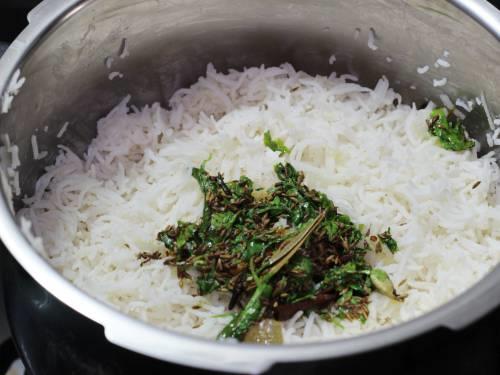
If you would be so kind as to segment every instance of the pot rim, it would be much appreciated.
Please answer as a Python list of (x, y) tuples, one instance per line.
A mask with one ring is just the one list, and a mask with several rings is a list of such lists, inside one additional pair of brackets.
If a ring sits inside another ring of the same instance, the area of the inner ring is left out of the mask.
[[(188, 335), (155, 327), (131, 317), (96, 299), (74, 285), (54, 269), (31, 245), (18, 226), (5, 199), (0, 199), (0, 236), (12, 255), (33, 278), (52, 294), (70, 307), (103, 326), (107, 339), (118, 345), (155, 358), (203, 368), (239, 372), (261, 373), (279, 361), (295, 362), (338, 357), (375, 349), (399, 342), (438, 327), (460, 328), (488, 312), (498, 304), (500, 292), (496, 292), (496, 298), (491, 298), (495, 288), (500, 282), (500, 265), (491, 271), (486, 277), (445, 304), (407, 322), (361, 335), (329, 341), (294, 344), (283, 346), (264, 346), (244, 343), (236, 345)], [(16, 39), (0, 60), (0, 93), (5, 92), (12, 75), (22, 64), (25, 58), (53, 28), (96, 0), (46, 0), (29, 15), (30, 24)], [(484, 0), (449, 0), (452, 4), (474, 19), (500, 41), (500, 12)], [(485, 303), (478, 304), (479, 299)]]

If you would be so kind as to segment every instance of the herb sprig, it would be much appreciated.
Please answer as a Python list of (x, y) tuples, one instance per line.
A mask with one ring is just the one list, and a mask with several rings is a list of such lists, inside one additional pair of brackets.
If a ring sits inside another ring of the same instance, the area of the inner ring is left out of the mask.
[(467, 138), (464, 127), (461, 121), (457, 119), (453, 122), (448, 119), (448, 114), (446, 108), (437, 108), (432, 111), (427, 122), (429, 133), (437, 137), (441, 146), (446, 150), (459, 151), (464, 151), (473, 148), (475, 144), (474, 141)]
[(282, 156), (290, 153), (290, 149), (285, 145), (283, 140), (279, 138), (277, 138), (273, 139), (269, 130), (264, 133), (264, 145), (270, 149), (275, 152), (280, 152), (279, 156), (281, 157)]

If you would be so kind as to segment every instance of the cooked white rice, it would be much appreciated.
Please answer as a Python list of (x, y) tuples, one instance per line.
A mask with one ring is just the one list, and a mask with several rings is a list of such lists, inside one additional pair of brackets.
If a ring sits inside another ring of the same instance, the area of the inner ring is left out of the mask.
[(370, 28), (368, 34), (368, 40), (367, 44), (370, 49), (374, 51), (378, 50), (378, 46), (375, 44), (376, 36), (375, 32), (373, 28)]
[(114, 58), (110, 56), (109, 56), (105, 58), (105, 65), (107, 69), (111, 69), (114, 62)]
[(37, 139), (37, 136), (33, 134), (31, 137), (31, 142), (33, 157), (34, 160), (38, 160), (39, 158), (39, 151)]
[(439, 96), (443, 105), (447, 107), (447, 108), (451, 110), (455, 107), (453, 103), (449, 97), (448, 95), (444, 94), (440, 94)]
[(428, 65), (424, 65), (426, 66), (418, 67), (417, 69), (417, 73), (422, 74), (424, 74), (430, 69)]
[(227, 180), (247, 175), (259, 186), (268, 187), (276, 181), (272, 166), (283, 159), (263, 145), (263, 133), (269, 129), (274, 137), (282, 138), (292, 153), (284, 158), (306, 174), (306, 184), (325, 193), (356, 222), (371, 226), (373, 233), (390, 227), (402, 250), (395, 254), (370, 254), (368, 262), (387, 271), (401, 294), (408, 296), (402, 304), (376, 293), (372, 293), (369, 318), (366, 323), (343, 321), (344, 329), (322, 320), (314, 313), (306, 317), (301, 312), (283, 325), (286, 343), (337, 338), (374, 330), (413, 318), (449, 300), (482, 278), (500, 259), (500, 213), (497, 196), (491, 196), (500, 174), (492, 153), (478, 159), (473, 152), (456, 153), (442, 149), (428, 133), (425, 121), (432, 108), (421, 109), (401, 104), (401, 97), (390, 88), (387, 79), (382, 78), (373, 90), (336, 77), (312, 77), (285, 65), (266, 69), (262, 67), (221, 75), (209, 65), (206, 75), (190, 88), (179, 90), (170, 101), (171, 111), (154, 104), (140, 110), (130, 110), (128, 97), (98, 123), (98, 135), (82, 159), (63, 146), (56, 162), (38, 182), (35, 195), (25, 201), (29, 207), (19, 213), (32, 221), (35, 234), (41, 236), (50, 261), (64, 276), (86, 291), (126, 313), (157, 326), (213, 338), (230, 319), (212, 317), (225, 312), (227, 296), (215, 294), (208, 297), (192, 296), (190, 286), (180, 287), (174, 270), (155, 260), (140, 268), (137, 258), (138, 252), (159, 250), (163, 246), (155, 240), (156, 234), (168, 224), (199, 219), (204, 199), (190, 170), (211, 156), (207, 166), (210, 173), (222, 172)]
[(438, 58), (436, 61), (437, 67), (449, 68), (452, 65), (449, 62), (442, 58)]
[(433, 79), (433, 86), (436, 87), (441, 87), (446, 85), (447, 83), (447, 79), (445, 76), (444, 78), (438, 79)]
[(468, 112), (471, 112), (473, 108), (473, 102), (471, 101), (467, 101), (461, 98), (457, 98), (455, 102), (456, 106), (459, 106), (464, 109)]
[(61, 138), (65, 133), (66, 132), (69, 125), (69, 122), (65, 122), (62, 126), (57, 135), (56, 136), (57, 138)]
[(126, 57), (130, 56), (130, 53), (128, 47), (128, 40), (125, 38), (123, 38), (121, 44), (119, 54), (119, 58), (122, 59), (126, 58)]
[(112, 72), (108, 75), (108, 79), (111, 80), (115, 80), (113, 79), (118, 78), (120, 79), (124, 77), (124, 76), (121, 72), (115, 71), (113, 72)]

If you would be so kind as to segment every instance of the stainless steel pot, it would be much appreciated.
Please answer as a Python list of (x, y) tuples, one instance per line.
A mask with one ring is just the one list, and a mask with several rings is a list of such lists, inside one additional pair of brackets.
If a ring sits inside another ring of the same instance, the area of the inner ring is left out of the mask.
[[(12, 141), (19, 146), (22, 165), (20, 172), (23, 193), (30, 194), (45, 165), (53, 163), (59, 141), (82, 154), (96, 132), (96, 120), (105, 114), (126, 94), (132, 94), (134, 103), (139, 105), (159, 101), (165, 105), (174, 91), (193, 82), (204, 73), (207, 62), (213, 62), (218, 69), (237, 68), (261, 64), (276, 65), (286, 61), (310, 73), (326, 74), (332, 69), (328, 62), (330, 54), (336, 54), (335, 68), (338, 72), (356, 74), (364, 85), (372, 85), (384, 73), (407, 101), (423, 102), (445, 92), (451, 97), (478, 95), (482, 90), (489, 99), (500, 97), (500, 14), (484, 0), (427, 1), (423, 0), (253, 0), (47, 0), (30, 14), (30, 25), (13, 43), (0, 62), (0, 92), (4, 93), (15, 70), (20, 68), (27, 81), (7, 114), (0, 115), (0, 133), (8, 133)], [(2, 239), (19, 262), (44, 288), (77, 311), (103, 326), (108, 340), (121, 346), (156, 358), (209, 369), (258, 373), (277, 362), (310, 360), (348, 355), (397, 342), (441, 326), (458, 329), (485, 314), (500, 302), (500, 269), (496, 269), (478, 284), (445, 305), (415, 320), (387, 329), (357, 337), (315, 344), (268, 347), (244, 344), (238, 345), (220, 343), (157, 329), (122, 314), (87, 295), (60, 276), (29, 244), (9, 210), (6, 200), (0, 201), (0, 232)], [(418, 75), (416, 66), (433, 63), (447, 49), (452, 67)], [(38, 132), (38, 143), (50, 155), (42, 161), (32, 161), (30, 136), (49, 125), (49, 133)], [(109, 81), (105, 62), (108, 56), (115, 56), (113, 69), (124, 73), (124, 79)], [(72, 124), (62, 140), (55, 138), (60, 126), (67, 121)], [(375, 32), (377, 49), (371, 49), (366, 45), (369, 29)], [(116, 57), (125, 39), (131, 55), (124, 59)], [(446, 87), (433, 87), (433, 79), (449, 78)], [(490, 101), (491, 110), (500, 110), (500, 102)]]

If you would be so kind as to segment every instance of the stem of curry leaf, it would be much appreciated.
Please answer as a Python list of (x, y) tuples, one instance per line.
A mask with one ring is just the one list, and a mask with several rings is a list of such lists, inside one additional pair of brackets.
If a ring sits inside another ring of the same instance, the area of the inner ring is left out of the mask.
[(245, 306), (218, 335), (217, 339), (221, 340), (230, 338), (234, 338), (241, 341), (248, 330), (262, 315), (264, 308), (262, 301), (263, 298), (269, 297), (273, 289), (269, 283), (272, 278), (282, 267), (286, 265), (293, 256), (300, 248), (305, 241), (314, 231), (322, 221), (326, 215), (322, 211), (316, 218), (309, 223), (280, 250), (277, 257), (272, 257), (276, 260), (270, 264), (275, 263), (273, 267), (260, 279), (252, 272), (254, 278), (257, 286), (251, 298)]

